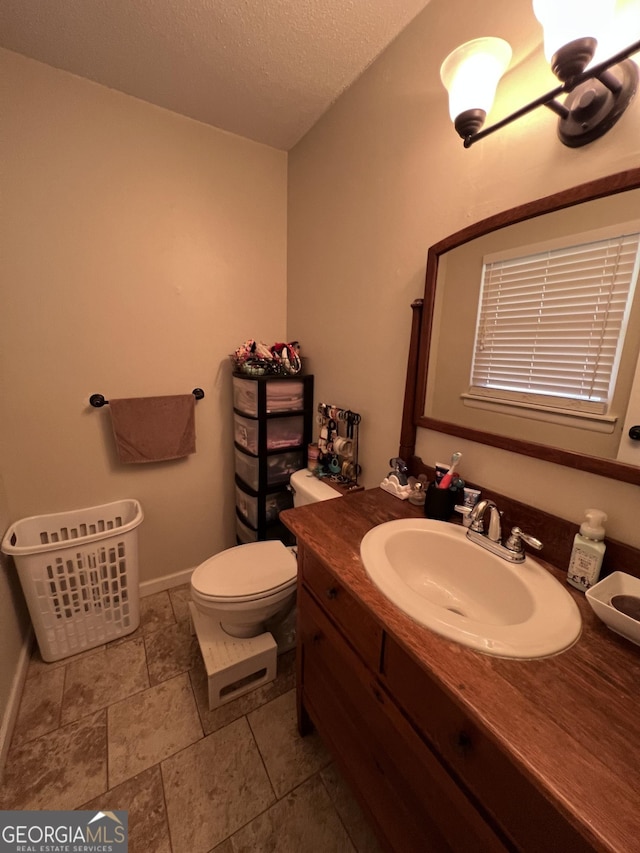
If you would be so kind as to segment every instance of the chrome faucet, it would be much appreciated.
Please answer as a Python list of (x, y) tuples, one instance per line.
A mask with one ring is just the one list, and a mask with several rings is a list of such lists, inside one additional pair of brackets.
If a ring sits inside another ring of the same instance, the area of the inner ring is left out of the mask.
[(480, 534), (484, 534), (484, 517), (488, 508), (490, 512), (489, 528), (486, 534), (487, 538), (494, 542), (501, 542), (501, 518), (500, 513), (496, 505), (492, 500), (484, 499), (477, 503), (470, 515), (470, 523), (469, 530)]
[[(525, 558), (524, 543), (537, 550), (543, 549), (541, 541), (525, 533), (518, 527), (513, 527), (504, 545), (502, 544), (501, 523), (501, 514), (493, 501), (484, 498), (477, 504), (469, 515), (470, 523), (466, 536), (473, 542), (506, 560), (515, 563), (523, 562)], [(485, 534), (484, 519), (488, 509), (490, 514), (488, 530)]]

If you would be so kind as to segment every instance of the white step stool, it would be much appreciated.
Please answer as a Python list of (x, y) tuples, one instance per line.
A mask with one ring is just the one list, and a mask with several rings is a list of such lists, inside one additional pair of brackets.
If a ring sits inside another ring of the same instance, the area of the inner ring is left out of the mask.
[(192, 626), (197, 636), (207, 674), (209, 710), (213, 710), (264, 684), (274, 680), (277, 672), (277, 645), (272, 635), (267, 632), (251, 638), (234, 638), (227, 634), (219, 624), (202, 616), (193, 603), (189, 602)]

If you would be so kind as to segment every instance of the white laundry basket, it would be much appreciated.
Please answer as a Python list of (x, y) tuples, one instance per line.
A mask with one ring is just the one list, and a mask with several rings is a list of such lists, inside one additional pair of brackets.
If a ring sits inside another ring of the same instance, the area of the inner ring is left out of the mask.
[(45, 661), (55, 661), (131, 633), (139, 626), (139, 597), (137, 528), (144, 518), (140, 503), (132, 498), (103, 505), (73, 511), (24, 518), (10, 526), (2, 540), (1, 550), (14, 558), (42, 656)]

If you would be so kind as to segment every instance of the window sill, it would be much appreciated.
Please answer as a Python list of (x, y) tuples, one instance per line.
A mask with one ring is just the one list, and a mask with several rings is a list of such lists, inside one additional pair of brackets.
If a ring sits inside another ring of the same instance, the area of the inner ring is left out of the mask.
[(610, 414), (604, 415), (576, 411), (553, 409), (548, 407), (523, 401), (497, 400), (462, 392), (461, 397), (465, 406), (488, 411), (550, 423), (563, 425), (598, 433), (613, 434), (618, 417)]

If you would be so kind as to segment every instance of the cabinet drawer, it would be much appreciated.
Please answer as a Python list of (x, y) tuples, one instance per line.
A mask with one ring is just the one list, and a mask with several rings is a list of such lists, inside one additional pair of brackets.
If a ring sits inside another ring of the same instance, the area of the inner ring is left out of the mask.
[(302, 703), (361, 798), (370, 817), (392, 849), (398, 853), (458, 853), (463, 850), (478, 853), (505, 853), (503, 845), (413, 729), (379, 683), (344, 641), (339, 632), (304, 589), (299, 599), (300, 639), (302, 647)]
[(236, 511), (236, 536), (240, 544), (246, 544), (257, 541), (257, 531), (242, 521)]
[(470, 793), (480, 801), (487, 812), (513, 841), (517, 850), (533, 853), (549, 853), (550, 849), (571, 853), (593, 853), (593, 849), (579, 833), (575, 831), (531, 783), (517, 770), (506, 756), (467, 716), (463, 711), (413, 659), (388, 635), (385, 639), (383, 664), (384, 682), (418, 729), (454, 772)]
[(279, 540), (288, 545), (292, 543), (291, 535), (284, 525), (278, 521), (267, 525), (260, 530), (256, 530), (245, 523), (239, 513), (238, 509), (236, 509), (236, 536), (239, 544), (246, 544), (262, 540)]
[(267, 524), (277, 521), (280, 512), (293, 506), (293, 499), (290, 491), (282, 491), (262, 496), (248, 494), (236, 484), (236, 506), (240, 513), (252, 528), (258, 528), (260, 517), (260, 502), (264, 502), (264, 519)]
[(283, 417), (262, 422), (258, 420), (246, 418), (238, 414), (234, 414), (234, 439), (237, 444), (252, 454), (259, 454), (259, 436), (260, 430), (266, 430), (266, 447), (269, 451), (299, 446), (303, 443), (304, 431), (304, 420), (302, 416)]
[(302, 546), (299, 553), (299, 568), (303, 582), (316, 598), (323, 608), (340, 628), (348, 641), (374, 672), (378, 672), (380, 665), (383, 631), (381, 627), (369, 613), (340, 582), (337, 577), (317, 558)]
[[(302, 410), (304, 405), (304, 382), (298, 381), (272, 379), (266, 382), (266, 412), (284, 412), (294, 410)], [(259, 382), (252, 380), (233, 377), (233, 392), (234, 408), (248, 415), (257, 417), (259, 413)]]
[(260, 461), (258, 457), (248, 454), (235, 447), (235, 470), (238, 477), (252, 489), (257, 492), (260, 487), (265, 485), (269, 487), (287, 483), (292, 473), (304, 467), (304, 453), (300, 450), (271, 455), (266, 458), (267, 483), (260, 483)]

